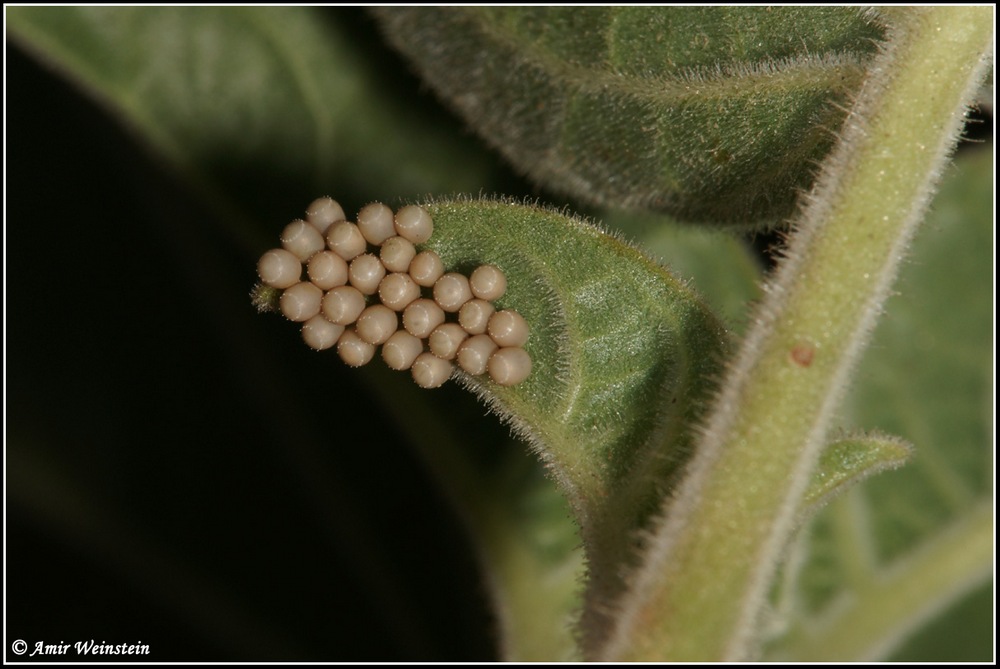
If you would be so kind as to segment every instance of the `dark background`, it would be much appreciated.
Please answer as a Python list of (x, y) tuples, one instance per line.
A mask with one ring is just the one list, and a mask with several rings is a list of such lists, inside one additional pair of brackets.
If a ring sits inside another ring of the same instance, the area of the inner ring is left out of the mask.
[[(255, 281), (255, 261), (227, 238), (214, 215), (95, 105), (7, 43), (6, 356), (6, 659), (14, 639), (52, 643), (84, 641), (149, 644), (151, 661), (348, 660), (487, 660), (495, 657), (484, 594), (460, 526), (397, 428), (382, 417), (354, 373), (334, 359), (318, 374), (315, 356), (282, 318), (257, 315), (246, 296)], [(483, 414), (470, 397), (454, 392), (449, 399)], [(35, 659), (79, 661), (73, 656)]]

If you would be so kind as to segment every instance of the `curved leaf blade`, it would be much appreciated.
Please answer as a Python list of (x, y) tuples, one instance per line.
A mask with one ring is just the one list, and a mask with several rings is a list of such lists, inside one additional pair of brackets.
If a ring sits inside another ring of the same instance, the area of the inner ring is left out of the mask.
[[(695, 416), (703, 387), (721, 360), (726, 335), (722, 327), (686, 286), (633, 248), (579, 220), (545, 209), (496, 201), (450, 201), (425, 204), (435, 220), (435, 235), (427, 244), (439, 253), (448, 267), (466, 269), (490, 261), (508, 274), (508, 290), (496, 307), (518, 309), (533, 328), (526, 348), (533, 358), (533, 372), (526, 382), (507, 389), (480, 378), (466, 378), (466, 383), (493, 403), (539, 448), (585, 519), (644, 473), (644, 449)], [(660, 415), (662, 405), (674, 407), (668, 417)]]
[(903, 466), (912, 456), (912, 446), (898, 438), (876, 434), (848, 437), (833, 441), (825, 447), (802, 500), (802, 518), (809, 518), (831, 499), (861, 481), (879, 472)]
[(798, 192), (808, 186), (815, 166), (829, 150), (849, 96), (859, 87), (882, 32), (873, 15), (849, 8), (677, 8), (673, 7), (557, 8), (420, 8), (386, 8), (377, 11), (392, 43), (413, 61), (423, 78), (516, 167), (542, 183), (590, 202), (657, 209), (688, 219), (732, 223), (767, 223), (790, 214)]
[(583, 222), (550, 210), (498, 201), (453, 201), (425, 203), (435, 220), (435, 236), (428, 242), (450, 267), (468, 270), (484, 262), (496, 264), (508, 274), (508, 291), (496, 307), (518, 309), (533, 329), (526, 347), (534, 362), (532, 374), (524, 383), (505, 389), (479, 377), (463, 380), (528, 439), (562, 487), (580, 525), (590, 574), (586, 594), (587, 608), (601, 608), (618, 596), (640, 540), (639, 533), (675, 482), (688, 456), (694, 429), (709, 398), (729, 345), (726, 330), (688, 287), (635, 249)]

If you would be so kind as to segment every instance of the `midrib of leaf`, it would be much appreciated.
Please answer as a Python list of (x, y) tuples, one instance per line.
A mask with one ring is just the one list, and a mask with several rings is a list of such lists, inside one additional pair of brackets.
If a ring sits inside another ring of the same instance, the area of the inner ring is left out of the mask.
[[(737, 97), (775, 92), (821, 89), (836, 91), (853, 90), (853, 85), (864, 73), (864, 60), (852, 52), (790, 57), (769, 61), (727, 63), (714, 67), (681, 67), (676, 73), (660, 71), (655, 78), (634, 76), (600, 68), (591, 68), (575, 65), (544, 50), (512, 33), (498, 22), (478, 20), (476, 10), (455, 10), (466, 12), (487, 36), (553, 75), (575, 93), (586, 92), (616, 93), (647, 101), (658, 106), (683, 104), (692, 100), (702, 101), (712, 99), (730, 100)], [(611, 55), (614, 40), (607, 40), (606, 45)]]
[[(622, 375), (602, 377), (600, 386), (595, 387), (592, 379), (583, 379), (578, 372), (569, 388), (564, 406), (559, 408), (558, 414), (562, 416), (562, 422), (574, 430), (569, 439), (560, 440), (552, 436), (550, 443), (558, 448), (564, 460), (561, 464), (578, 473), (576, 480), (595, 484), (580, 490), (587, 502), (582, 522), (588, 526), (596, 514), (607, 515), (617, 495), (648, 494), (648, 489), (636, 490), (629, 482), (642, 475), (643, 464), (657, 452), (657, 445), (670, 442), (662, 437), (651, 439), (631, 454), (625, 478), (615, 481), (610, 489), (592, 454), (579, 447), (584, 430), (590, 429), (594, 438), (594, 426), (588, 424), (588, 410), (580, 402), (581, 397), (593, 402), (604, 394), (614, 396), (616, 386), (625, 385), (644, 375), (644, 370), (636, 369)], [(572, 369), (579, 370), (584, 368), (582, 360), (588, 357), (586, 351), (623, 345), (622, 337), (641, 324), (604, 321), (602, 328), (589, 330), (584, 337), (578, 318), (567, 318), (568, 341), (573, 343), (568, 350)], [(586, 303), (591, 289), (601, 290), (599, 283), (615, 279), (608, 273), (577, 289), (572, 298), (578, 303)], [(622, 438), (625, 426), (598, 427), (598, 441)], [(680, 377), (691, 373), (683, 347), (673, 347), (676, 355), (673, 361), (678, 367)], [(671, 409), (663, 417), (664, 424), (676, 428), (677, 409)], [(666, 313), (675, 332), (681, 332), (682, 325), (668, 309)], [(655, 301), (643, 299), (642, 306), (652, 313), (656, 305)], [(549, 273), (549, 280), (557, 278)]]
[[(567, 326), (568, 341), (576, 344), (570, 346), (569, 353), (572, 370), (584, 369), (581, 363), (587, 349), (604, 350), (627, 344), (621, 338), (629, 335), (640, 324), (633, 322), (623, 322), (603, 321), (602, 327), (584, 332), (577, 318), (567, 317)], [(578, 372), (570, 386), (563, 406), (557, 409), (564, 422), (571, 425), (581, 426), (585, 425), (586, 411), (578, 401), (584, 397), (592, 400), (596, 393), (587, 391), (588, 384)], [(567, 294), (569, 298), (564, 303), (586, 304), (593, 301), (593, 295), (600, 295), (605, 291), (603, 284), (617, 279), (612, 272), (606, 271), (599, 276), (591, 277), (587, 283), (581, 284)], [(602, 385), (608, 389), (643, 374), (643, 370), (637, 369), (622, 374), (603, 378)], [(651, 312), (659, 305), (659, 300), (655, 300), (644, 294), (640, 294), (641, 306)], [(665, 314), (676, 331), (680, 331), (681, 324), (670, 310), (664, 310)], [(556, 285), (557, 276), (549, 272), (542, 272), (552, 285)], [(568, 454), (575, 455), (572, 441), (567, 441), (563, 446)], [(588, 463), (582, 458), (572, 464), (580, 466), (592, 466), (592, 462)]]

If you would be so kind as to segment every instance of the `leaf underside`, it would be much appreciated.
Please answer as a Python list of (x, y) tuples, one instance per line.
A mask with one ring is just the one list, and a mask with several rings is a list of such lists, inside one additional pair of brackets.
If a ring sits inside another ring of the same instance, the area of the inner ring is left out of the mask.
[(435, 234), (427, 245), (437, 251), (449, 267), (467, 271), (484, 262), (496, 264), (508, 274), (508, 292), (496, 305), (520, 311), (532, 328), (526, 348), (533, 359), (533, 373), (524, 383), (505, 389), (481, 378), (465, 377), (464, 382), (478, 393), (532, 445), (567, 495), (581, 530), (589, 571), (586, 596), (588, 607), (607, 607), (621, 590), (628, 565), (634, 560), (640, 531), (674, 484), (690, 453), (691, 434), (706, 405), (729, 343), (724, 328), (688, 287), (629, 246), (586, 223), (549, 210), (503, 201), (426, 202), (435, 220)]
[[(435, 234), (426, 245), (439, 253), (447, 267), (466, 272), (485, 262), (496, 264), (508, 274), (508, 290), (496, 307), (518, 309), (531, 325), (531, 335), (526, 347), (533, 359), (533, 371), (527, 382), (505, 389), (479, 377), (464, 379), (469, 386), (480, 392), (537, 447), (567, 491), (582, 518), (590, 517), (612, 497), (647, 477), (649, 449), (669, 443), (688, 428), (680, 426), (697, 414), (708, 377), (721, 361), (725, 331), (690, 289), (631, 247), (581, 221), (550, 210), (498, 201), (426, 202), (435, 220)], [(655, 456), (668, 471), (685, 458), (683, 452)]]
[(678, 8), (674, 7), (536, 8), (395, 8), (376, 9), (390, 41), (411, 59), (420, 75), (511, 163), (540, 183), (588, 202), (663, 210), (682, 218), (716, 223), (757, 224), (771, 222), (790, 214), (798, 192), (808, 187), (814, 168), (830, 148), (850, 97), (863, 80), (864, 68), (883, 33), (872, 14), (849, 8)]

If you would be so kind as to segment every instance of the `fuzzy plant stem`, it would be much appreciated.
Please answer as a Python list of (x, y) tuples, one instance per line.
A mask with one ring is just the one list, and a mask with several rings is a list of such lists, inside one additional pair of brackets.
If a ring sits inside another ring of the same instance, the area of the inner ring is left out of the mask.
[(585, 636), (604, 638), (587, 650), (590, 659), (621, 661), (739, 661), (757, 653), (757, 625), (780, 559), (795, 527), (800, 501), (853, 368), (881, 310), (901, 261), (961, 130), (965, 108), (987, 68), (992, 42), (992, 7), (940, 7), (903, 11), (847, 120), (838, 143), (796, 223), (787, 254), (769, 286), (740, 354), (728, 371), (686, 479), (651, 538), (649, 551), (622, 602), (616, 625), (607, 635), (584, 629)]

